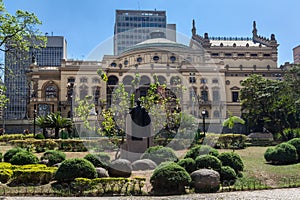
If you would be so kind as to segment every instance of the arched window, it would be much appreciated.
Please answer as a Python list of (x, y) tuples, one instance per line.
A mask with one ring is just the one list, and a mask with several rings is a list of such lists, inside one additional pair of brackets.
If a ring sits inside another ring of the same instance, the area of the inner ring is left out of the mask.
[(162, 76), (157, 76), (157, 79), (160, 85), (166, 84), (167, 82), (166, 83), (166, 78)]
[(219, 118), (220, 116), (220, 112), (217, 110), (216, 109), (213, 113), (213, 117), (215, 118)]
[(100, 96), (100, 87), (99, 86), (95, 86), (92, 88), (93, 94), (92, 94), (94, 98), (94, 103), (96, 103), (97, 104), (99, 100)]
[(176, 76), (172, 76), (174, 77), (171, 77), (170, 82), (171, 85), (175, 86), (179, 84), (181, 84), (181, 82), (182, 82), (180, 77)]
[(151, 82), (149, 77), (144, 75), (142, 77), (141, 75), (140, 84), (141, 85), (150, 85)]
[(100, 79), (98, 78), (93, 78), (92, 81), (93, 84), (100, 84)]
[(127, 75), (123, 78), (123, 83), (125, 86), (132, 85), (132, 81), (135, 79), (131, 76)]
[(56, 98), (58, 97), (58, 93), (57, 95), (58, 91), (57, 86), (53, 84), (49, 84), (51, 85), (47, 85), (45, 89), (45, 97), (48, 98)]
[(80, 99), (84, 99), (88, 94), (88, 87), (84, 85), (83, 85), (81, 86), (80, 87)]
[(108, 77), (108, 85), (117, 85), (119, 80), (116, 76), (112, 75)]
[(81, 77), (80, 79), (80, 83), (87, 83), (88, 81), (89, 80), (85, 77)]

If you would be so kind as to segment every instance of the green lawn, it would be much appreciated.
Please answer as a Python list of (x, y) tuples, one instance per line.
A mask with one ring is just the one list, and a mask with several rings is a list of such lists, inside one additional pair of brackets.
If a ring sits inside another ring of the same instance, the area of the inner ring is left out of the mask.
[[(244, 162), (245, 167), (243, 175), (247, 179), (254, 179), (260, 181), (264, 184), (270, 187), (282, 187), (300, 185), (300, 163), (291, 165), (273, 165), (267, 164), (264, 158), (264, 153), (268, 147), (250, 147), (240, 150), (234, 151), (239, 154), (242, 158)], [(221, 152), (230, 150), (220, 150)]]

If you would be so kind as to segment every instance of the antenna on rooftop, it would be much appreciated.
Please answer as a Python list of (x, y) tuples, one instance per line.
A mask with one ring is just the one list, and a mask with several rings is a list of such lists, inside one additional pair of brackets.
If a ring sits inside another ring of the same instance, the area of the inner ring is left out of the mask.
[(138, 0), (138, 10), (140, 10), (140, 2)]

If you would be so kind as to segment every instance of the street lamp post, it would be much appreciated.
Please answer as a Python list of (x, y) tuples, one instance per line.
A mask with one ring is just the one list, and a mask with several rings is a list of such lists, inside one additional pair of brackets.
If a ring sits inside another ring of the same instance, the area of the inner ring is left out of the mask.
[(202, 113), (203, 123), (203, 128), (204, 138), (206, 136), (205, 133), (205, 117), (207, 116), (207, 112), (204, 108), (204, 110), (202, 110), (201, 115)]
[(36, 118), (37, 110), (34, 110), (33, 114), (34, 118), (33, 124), (34, 128), (33, 126), (34, 130), (33, 131), (35, 137), (36, 131)]

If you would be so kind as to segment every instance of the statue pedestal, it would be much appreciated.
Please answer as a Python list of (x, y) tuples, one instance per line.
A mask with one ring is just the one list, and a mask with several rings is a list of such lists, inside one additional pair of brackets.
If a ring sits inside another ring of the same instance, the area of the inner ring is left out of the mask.
[[(136, 128), (137, 125), (133, 122), (130, 115), (126, 115), (126, 143), (122, 145), (121, 150), (121, 158), (126, 159), (132, 162), (133, 161), (140, 159), (141, 155), (150, 147), (155, 145), (154, 144), (153, 140), (154, 138), (151, 133), (152, 133), (151, 123), (148, 125), (144, 127), (140, 127)], [(149, 133), (145, 135), (146, 129), (151, 132)]]

